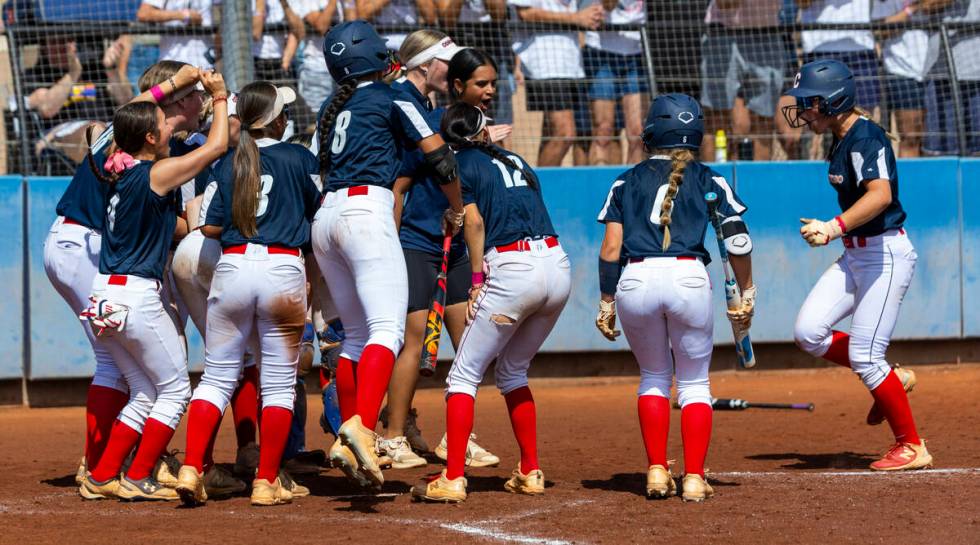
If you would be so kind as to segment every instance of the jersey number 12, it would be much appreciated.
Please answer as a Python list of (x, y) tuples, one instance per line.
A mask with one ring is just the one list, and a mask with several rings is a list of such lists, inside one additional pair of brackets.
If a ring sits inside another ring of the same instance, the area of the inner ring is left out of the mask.
[[(492, 163), (496, 165), (500, 171), (506, 188), (511, 188), (516, 187), (527, 186), (527, 182), (522, 171), (520, 170), (509, 171), (507, 165), (497, 159), (492, 159)], [(508, 158), (516, 165), (520, 168), (524, 166), (519, 158), (514, 155), (509, 155)]]

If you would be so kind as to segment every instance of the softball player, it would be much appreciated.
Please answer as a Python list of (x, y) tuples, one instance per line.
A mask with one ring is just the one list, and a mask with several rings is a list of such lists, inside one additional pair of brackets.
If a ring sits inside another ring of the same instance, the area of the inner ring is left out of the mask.
[(317, 143), (326, 194), (312, 226), (313, 249), (346, 331), (337, 372), (337, 385), (343, 419), (339, 441), (331, 450), (331, 460), (353, 478), (358, 469), (376, 486), (383, 484), (373, 430), (404, 335), (408, 296), (406, 268), (393, 217), (394, 198), (391, 189), (399, 169), (402, 150), (418, 145), (451, 204), (444, 217), (450, 233), (457, 232), (462, 223), (462, 208), (454, 155), (428, 123), (422, 112), (399, 92), (378, 80), (393, 68), (385, 43), (365, 21), (352, 21), (333, 27), (325, 38), (324, 46), (328, 69), (339, 87), (319, 117)]
[[(395, 469), (426, 466), (425, 459), (415, 454), (411, 443), (424, 443), (416, 427), (407, 425), (414, 416), (411, 406), (419, 373), (418, 368), (427, 315), (436, 279), (441, 266), (444, 235), (442, 229), (441, 212), (450, 205), (436, 182), (429, 175), (420, 151), (406, 153), (401, 173), (394, 186), (396, 221), (407, 267), (409, 296), (404, 345), (397, 359), (388, 390), (388, 418), (385, 432), (386, 438), (379, 441), (379, 450), (383, 450)], [(462, 49), (447, 36), (439, 31), (425, 29), (409, 34), (398, 52), (407, 73), (390, 85), (411, 99), (421, 111), (430, 117), (430, 124), (437, 126), (446, 109), (433, 110), (427, 95), (434, 92), (443, 93), (447, 91), (447, 65)], [(465, 305), (469, 283), (469, 264), (461, 235), (456, 235), (451, 246), (448, 270), (444, 318), (451, 342), (457, 346), (465, 325)], [(471, 438), (467, 451), (467, 463), (475, 468), (497, 465), (500, 459), (481, 447)], [(444, 460), (446, 455), (444, 438), (434, 452)], [(410, 429), (417, 437), (406, 438)]]
[(643, 134), (645, 147), (653, 156), (616, 178), (597, 219), (606, 226), (599, 258), (600, 308), (596, 323), (601, 333), (612, 341), (620, 334), (614, 329), (617, 309), (628, 341), (641, 369), (637, 408), (648, 460), (647, 496), (661, 499), (677, 492), (667, 464), (666, 449), (670, 417), (670, 393), (672, 378), (676, 375), (681, 418), (685, 473), (682, 484), (682, 499), (700, 502), (714, 494), (704, 477), (704, 462), (711, 434), (712, 413), (708, 374), (713, 346), (711, 284), (705, 267), (710, 259), (703, 243), (710, 218), (704, 195), (710, 191), (722, 196), (717, 210), (723, 217), (725, 241), (743, 296), (743, 307), (728, 317), (743, 327), (750, 326), (756, 290), (751, 280), (750, 239), (740, 216), (747, 210), (723, 176), (696, 161), (704, 130), (702, 109), (695, 99), (683, 94), (659, 95), (650, 108)]
[(309, 240), (309, 223), (318, 206), (319, 192), (313, 180), (319, 170), (315, 158), (304, 146), (279, 142), (288, 122), (285, 106), (295, 100), (294, 90), (259, 81), (245, 86), (239, 95), (237, 110), (244, 129), (232, 160), (222, 162), (216, 176), (218, 187), (207, 213), (204, 235), (221, 238), (222, 255), (215, 270), (208, 301), (205, 370), (200, 384), (195, 390), (188, 417), (187, 454), (178, 476), (177, 491), (186, 505), (202, 504), (207, 500), (204, 484), (205, 455), (238, 382), (246, 345), (253, 330), (258, 332), (262, 357), (259, 373), (262, 399), (260, 460), (252, 486), (251, 503), (260, 506), (290, 503), (293, 497), (310, 493), (278, 473), (291, 423), (300, 343), (305, 325), (306, 307), (306, 275), (301, 249)]
[[(544, 476), (538, 464), (535, 404), (526, 377), (531, 360), (553, 328), (570, 294), (570, 261), (559, 243), (542, 198), (537, 177), (520, 157), (488, 143), (487, 120), (481, 109), (461, 102), (450, 107), (442, 121), (442, 132), (457, 150), (465, 205), (464, 233), (470, 257), (472, 280), (467, 310), (468, 324), (447, 379), (447, 467), (438, 477), (412, 491), (417, 499), (442, 502), (460, 502), (466, 500), (465, 451), (473, 424), (475, 396), (488, 366), (496, 359), (496, 384), (505, 398), (514, 432), (521, 452), (521, 461), (504, 487), (508, 492), (533, 495), (544, 493)], [(489, 272), (484, 274), (484, 258)]]
[[(889, 471), (924, 468), (932, 464), (932, 458), (918, 434), (906, 393), (917, 383), (912, 371), (891, 368), (884, 357), (896, 324), (899, 308), (912, 278), (918, 256), (903, 226), (906, 216), (899, 199), (897, 164), (887, 133), (856, 105), (855, 79), (849, 68), (837, 60), (822, 60), (804, 64), (787, 95), (796, 98), (796, 104), (785, 107), (782, 113), (793, 127), (809, 126), (817, 135), (831, 130), (835, 138), (829, 154), (829, 180), (843, 213), (828, 221), (802, 219), (801, 236), (812, 246), (822, 246), (842, 237), (845, 252), (822, 276), (808, 296), (798, 316), (794, 334), (797, 345), (806, 352), (853, 369), (870, 391), (875, 402), (867, 418), (869, 425), (888, 420), (896, 441), (883, 457), (870, 465), (873, 470)], [(849, 334), (831, 329), (848, 315), (852, 320)]]
[[(98, 340), (110, 353), (129, 385), (130, 399), (115, 422), (102, 457), (80, 486), (80, 494), (88, 500), (115, 496), (124, 499), (170, 500), (178, 497), (172, 489), (164, 488), (151, 475), (152, 469), (173, 435), (190, 395), (185, 348), (159, 294), (168, 253), (177, 225), (177, 188), (220, 156), (227, 148), (226, 92), (221, 74), (205, 72), (200, 75), (205, 88), (215, 99), (217, 121), (206, 143), (186, 156), (167, 158), (171, 130), (161, 109), (152, 103), (136, 102), (118, 109), (113, 120), (115, 145), (136, 161), (120, 174), (103, 175), (90, 156), (89, 162), (98, 178), (108, 185), (107, 208), (98, 275), (94, 279), (90, 301), (94, 304), (82, 313), (101, 334)], [(126, 474), (120, 479), (122, 463), (138, 442), (139, 447)]]
[[(57, 206), (58, 217), (52, 226), (44, 245), (44, 265), (46, 273), (54, 288), (65, 300), (76, 316), (87, 307), (93, 280), (97, 273), (104, 223), (106, 186), (100, 183), (87, 161), (78, 167), (72, 180)], [(96, 370), (86, 398), (86, 438), (85, 453), (76, 476), (76, 482), (80, 485), (89, 467), (95, 467), (100, 459), (114, 421), (129, 399), (126, 381), (107, 350), (96, 339), (91, 328), (85, 323), (84, 329), (96, 356)], [(201, 106), (197, 95), (190, 86), (197, 81), (197, 69), (182, 63), (159, 63), (150, 68), (140, 82), (147, 88), (133, 101), (160, 101), (168, 122), (177, 130), (193, 130), (191, 111)], [(106, 163), (114, 134), (110, 126), (92, 146), (91, 153), (98, 167)], [(148, 89), (155, 84), (163, 84), (160, 97), (154, 96)], [(168, 78), (172, 78), (180, 92), (170, 86)]]

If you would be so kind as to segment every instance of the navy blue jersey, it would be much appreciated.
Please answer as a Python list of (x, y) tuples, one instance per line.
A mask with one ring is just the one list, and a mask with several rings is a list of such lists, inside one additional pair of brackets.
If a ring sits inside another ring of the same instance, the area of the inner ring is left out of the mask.
[(221, 243), (223, 248), (249, 243), (300, 248), (308, 243), (310, 236), (310, 224), (319, 206), (320, 193), (313, 180), (313, 176), (319, 176), (319, 166), (314, 156), (304, 146), (267, 139), (261, 139), (256, 142), (259, 147), (260, 177), (260, 196), (256, 217), (257, 235), (248, 239), (232, 224), (232, 203), (235, 180), (233, 173), (233, 158), (220, 161), (214, 178), (218, 181), (217, 190), (207, 209), (206, 225), (222, 226)]
[(623, 243), (621, 257), (626, 258), (667, 257), (681, 256), (698, 257), (706, 264), (711, 261), (703, 243), (709, 222), (707, 203), (704, 198), (706, 193), (713, 192), (719, 195), (718, 211), (725, 217), (743, 214), (747, 209), (723, 176), (699, 162), (689, 162), (685, 169), (682, 182), (674, 199), (670, 226), (671, 242), (666, 251), (662, 249), (664, 230), (660, 222), (661, 211), (672, 168), (672, 161), (666, 157), (654, 156), (616, 177), (597, 220), (602, 223), (614, 222), (623, 224)]
[[(417, 104), (403, 93), (381, 82), (362, 82), (337, 116), (326, 141), (330, 145), (331, 167), (325, 186), (327, 192), (358, 185), (374, 185), (391, 189), (400, 169), (403, 150), (414, 148), (417, 142), (434, 134), (434, 130)], [(319, 134), (315, 134), (313, 151), (315, 155), (319, 149)], [(322, 117), (330, 101), (326, 101), (317, 119)]]
[[(66, 217), (95, 230), (102, 231), (104, 226), (105, 207), (105, 197), (108, 187), (99, 181), (89, 164), (87, 156), (77, 167), (70, 183), (57, 205), (56, 211), (57, 215)], [(96, 167), (101, 169), (106, 160), (106, 152), (114, 137), (111, 124), (93, 144), (90, 151), (94, 156)]]
[[(542, 198), (540, 188), (529, 185), (523, 173), (477, 149), (469, 148), (457, 152), (463, 201), (465, 205), (476, 204), (483, 218), (485, 227), (485, 249), (510, 243), (527, 238), (538, 238), (546, 236), (557, 236)], [(520, 157), (501, 148), (496, 148), (519, 166), (529, 169)]]
[(107, 193), (108, 208), (105, 215), (99, 269), (102, 274), (129, 274), (151, 279), (162, 280), (177, 221), (178, 192), (173, 190), (164, 196), (157, 195), (150, 187), (150, 170), (154, 162), (142, 161), (127, 170)]
[(849, 130), (833, 149), (830, 155), (829, 181), (838, 194), (838, 202), (842, 212), (853, 206), (866, 192), (863, 182), (878, 179), (888, 180), (890, 184), (892, 200), (888, 207), (880, 214), (865, 224), (847, 232), (850, 236), (877, 236), (886, 231), (903, 227), (906, 215), (899, 200), (898, 176), (895, 156), (890, 141), (882, 128), (862, 116)]

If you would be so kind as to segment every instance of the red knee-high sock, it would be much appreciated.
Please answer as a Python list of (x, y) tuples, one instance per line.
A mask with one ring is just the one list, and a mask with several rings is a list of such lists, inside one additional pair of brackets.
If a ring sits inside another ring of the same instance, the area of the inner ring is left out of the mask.
[(356, 413), (361, 416), (362, 424), (372, 430), (376, 427), (382, 402), (387, 392), (390, 379), (395, 361), (395, 354), (389, 349), (381, 345), (373, 344), (365, 347), (357, 366), (357, 388)]
[(169, 426), (152, 418), (148, 418), (145, 424), (139, 447), (127, 473), (129, 479), (135, 481), (149, 477), (158, 460), (165, 450), (173, 436), (175, 430)]
[(221, 420), (222, 414), (218, 407), (208, 401), (202, 399), (198, 399), (191, 402), (188, 410), (187, 423), (186, 454), (184, 464), (194, 467), (199, 471), (203, 471), (209, 457), (209, 447), (213, 447), (213, 443)]
[(704, 476), (704, 464), (710, 440), (712, 421), (712, 409), (710, 405), (705, 403), (692, 403), (687, 405), (682, 409), (681, 422), (685, 469), (685, 473)]
[(648, 459), (648, 465), (660, 465), (667, 469), (667, 444), (670, 422), (670, 404), (667, 398), (656, 395), (642, 395), (637, 398), (637, 407), (642, 435)]
[(92, 478), (97, 481), (102, 482), (118, 477), (123, 463), (126, 458), (140, 440), (140, 433), (117, 419), (113, 425), (109, 439), (97, 466), (90, 470)]
[(258, 401), (258, 379), (259, 375), (258, 366), (245, 367), (238, 387), (231, 398), (231, 403), (236, 433), (238, 449), (248, 444), (256, 442), (256, 434), (258, 423), (259, 406)]
[(274, 482), (278, 475), (281, 460), (289, 433), (293, 414), (290, 409), (272, 406), (264, 408), (262, 412), (260, 436), (260, 458), (256, 478), (263, 479)]
[(96, 385), (92, 385), (88, 388), (86, 407), (86, 434), (85, 455), (87, 467), (92, 468), (97, 466), (108, 441), (114, 423), (119, 413), (128, 401), (128, 394), (115, 389)]
[(887, 377), (878, 387), (870, 391), (880, 409), (885, 416), (891, 428), (897, 442), (920, 443), (920, 438), (917, 431), (907, 395), (900, 380), (894, 371), (890, 371)]
[(520, 471), (525, 475), (539, 468), (536, 442), (537, 438), (536, 423), (536, 409), (533, 397), (529, 387), (525, 386), (512, 391), (505, 395), (506, 404), (508, 409), (513, 431), (521, 452)]
[(832, 334), (831, 344), (828, 350), (824, 355), (823, 358), (844, 367), (851, 368), (849, 356), (849, 334), (834, 330)]
[(348, 358), (340, 357), (338, 363), (336, 374), (336, 385), (338, 400), (342, 421), (346, 422), (350, 418), (356, 414), (357, 404), (357, 383), (356, 374), (358, 365)]
[(451, 480), (464, 475), (466, 451), (469, 437), (473, 427), (475, 404), (475, 398), (468, 394), (462, 393), (452, 393), (447, 399), (446, 427), (447, 445), (447, 454), (446, 477)]

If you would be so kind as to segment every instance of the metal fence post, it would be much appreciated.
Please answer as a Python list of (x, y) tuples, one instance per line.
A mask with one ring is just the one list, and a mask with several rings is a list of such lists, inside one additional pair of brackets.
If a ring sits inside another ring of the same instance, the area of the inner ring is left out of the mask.
[(227, 88), (236, 91), (254, 80), (254, 65), (252, 57), (251, 6), (250, 0), (226, 0), (222, 5), (222, 18), (220, 27), (222, 46), (222, 72), (226, 80)]
[(950, 43), (947, 24), (943, 23), (940, 26), (940, 33), (947, 63), (952, 95), (954, 114), (956, 121), (956, 127), (959, 153), (960, 157), (968, 155), (967, 150), (965, 117), (963, 111), (963, 107), (955, 64)]
[(23, 75), (19, 44), (16, 30), (7, 25), (6, 32), (10, 57), (18, 122), (20, 126), (18, 138), (19, 142), (19, 153), (21, 160), (21, 175), (33, 174), (31, 159), (27, 109), (23, 84)]
[(657, 89), (654, 65), (652, 55), (652, 50), (648, 35), (648, 27), (645, 23), (640, 29), (641, 40), (642, 44), (646, 71), (650, 89), (650, 96), (652, 97), (658, 94)]

